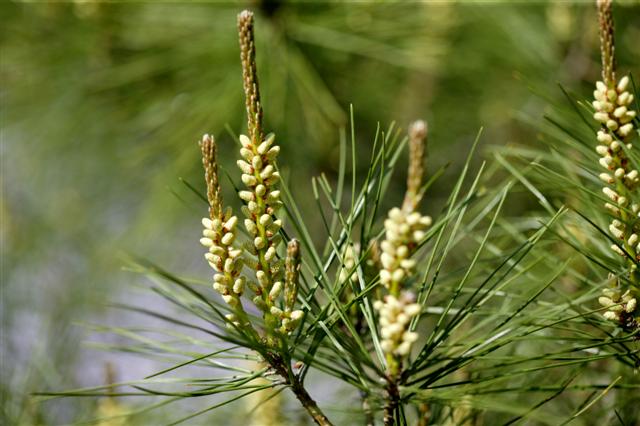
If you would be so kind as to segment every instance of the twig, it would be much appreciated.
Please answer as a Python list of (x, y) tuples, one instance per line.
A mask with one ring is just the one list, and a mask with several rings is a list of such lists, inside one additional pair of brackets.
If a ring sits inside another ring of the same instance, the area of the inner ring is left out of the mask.
[(270, 351), (266, 356), (268, 362), (271, 366), (285, 381), (307, 412), (313, 419), (316, 424), (320, 426), (333, 426), (329, 419), (325, 415), (305, 388), (299, 377), (292, 373), (281, 356)]
[(395, 413), (398, 408), (400, 396), (397, 381), (397, 377), (387, 377), (388, 383), (386, 387), (385, 403), (383, 416), (384, 426), (394, 426)]

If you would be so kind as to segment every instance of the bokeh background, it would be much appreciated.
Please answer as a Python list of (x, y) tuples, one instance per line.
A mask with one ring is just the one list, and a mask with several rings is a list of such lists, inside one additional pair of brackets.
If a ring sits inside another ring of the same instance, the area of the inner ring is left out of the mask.
[[(289, 172), (301, 205), (312, 206), (309, 178), (322, 172), (334, 178), (338, 167), (338, 142), (342, 132), (349, 132), (350, 104), (353, 108), (360, 172), (364, 171), (377, 125), (386, 128), (394, 120), (401, 129), (418, 117), (429, 121), (430, 167), (451, 163), (446, 175), (432, 189), (426, 210), (435, 210), (449, 189), (447, 177), (455, 175), (480, 127), (484, 127), (482, 146), (486, 154), (492, 145), (536, 143), (536, 133), (522, 117), (541, 119), (549, 100), (562, 97), (557, 82), (586, 97), (599, 74), (597, 25), (592, 2), (424, 2), (373, 2), (334, 4), (298, 2), (147, 2), (125, 3), (73, 2), (29, 3), (7, 1), (0, 4), (0, 68), (2, 191), (0, 196), (2, 275), (2, 424), (63, 424), (91, 417), (96, 401), (77, 399), (39, 403), (29, 393), (103, 384), (108, 369), (120, 380), (143, 377), (159, 367), (153, 360), (99, 351), (103, 338), (85, 324), (130, 324), (136, 320), (109, 309), (110, 302), (121, 300), (146, 302), (133, 283), (141, 279), (122, 269), (129, 254), (147, 257), (169, 269), (197, 278), (209, 275), (198, 245), (199, 220), (205, 208), (182, 182), (203, 186), (196, 142), (205, 131), (218, 137), (223, 163), (232, 168), (235, 149), (232, 135), (243, 130), (244, 108), (234, 16), (245, 6), (256, 10), (258, 62), (267, 128), (275, 132), (283, 147), (281, 162)], [(616, 2), (617, 50), (620, 71), (640, 73), (640, 4), (636, 1)], [(508, 214), (520, 214), (527, 204), (509, 205)], [(404, 177), (399, 171), (395, 184), (401, 189)]]

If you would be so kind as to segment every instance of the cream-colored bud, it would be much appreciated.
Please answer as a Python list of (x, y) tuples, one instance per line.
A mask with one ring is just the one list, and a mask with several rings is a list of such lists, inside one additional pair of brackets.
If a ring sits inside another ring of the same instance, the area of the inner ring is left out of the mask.
[(409, 342), (402, 342), (395, 351), (396, 354), (401, 356), (405, 356), (409, 355), (411, 347), (411, 343)]
[(615, 131), (617, 128), (618, 130), (618, 125), (617, 121), (610, 119), (608, 119), (605, 124), (607, 128), (608, 128), (613, 131)]
[(261, 170), (263, 162), (262, 163), (262, 159), (260, 156), (256, 156), (252, 158), (251, 164), (255, 170)]
[(380, 261), (384, 269), (390, 270), (393, 268), (394, 264), (394, 260), (395, 260), (393, 256), (386, 252), (383, 252), (380, 257)]
[(615, 177), (619, 179), (625, 176), (625, 170), (622, 168), (617, 168), (614, 173)]
[(633, 125), (632, 123), (628, 123), (624, 125), (618, 130), (618, 132), (619, 134), (624, 137), (628, 136), (628, 135), (633, 129)]
[(412, 343), (418, 340), (418, 333), (408, 331), (404, 333), (402, 337), (403, 341), (410, 343)]
[(620, 215), (620, 211), (618, 207), (614, 206), (614, 205), (609, 203), (605, 203), (604, 207), (608, 210), (613, 214), (617, 216)]
[[(396, 322), (391, 323), (389, 326), (384, 329), (382, 333), (383, 337), (385, 337), (389, 338), (393, 336), (400, 335), (403, 331), (404, 327), (396, 321)], [(385, 331), (388, 335), (389, 336), (384, 336)]]
[(625, 308), (625, 312), (629, 313), (633, 313), (635, 310), (637, 306), (637, 299), (635, 298), (631, 298), (626, 304)]
[(423, 226), (427, 227), (431, 226), (432, 222), (432, 218), (429, 216), (422, 216), (420, 220), (420, 224)]
[(392, 272), (392, 277), (393, 281), (398, 282), (402, 281), (405, 276), (405, 271), (401, 269), (397, 269)]
[(404, 215), (402, 211), (399, 208), (395, 207), (396, 208), (392, 208), (389, 212), (389, 217), (394, 221), (400, 223), (404, 221)]
[(242, 294), (244, 289), (245, 284), (245, 280), (244, 277), (241, 277), (235, 280), (233, 287), (233, 291), (237, 294)]
[(623, 118), (625, 122), (626, 121), (629, 121), (635, 118), (637, 114), (637, 112), (635, 111), (628, 111)]
[(637, 245), (639, 238), (637, 234), (633, 233), (632, 233), (628, 239), (628, 245), (633, 246)]
[(599, 304), (604, 307), (608, 307), (615, 303), (610, 299), (611, 298), (604, 296), (602, 296), (598, 298), (598, 300)]
[(609, 150), (607, 146), (601, 145), (597, 145), (596, 148), (596, 152), (601, 155), (603, 156), (608, 154), (609, 152)]
[(266, 165), (260, 174), (261, 178), (264, 180), (268, 179), (274, 172), (274, 168), (273, 166), (269, 164), (270, 165)]
[(268, 200), (271, 202), (278, 201), (280, 198), (280, 191), (278, 190), (273, 190), (275, 191), (271, 191), (268, 196)]
[(606, 173), (601, 173), (600, 175), (599, 173), (599, 178), (604, 182), (610, 184), (614, 183), (615, 182), (614, 178), (610, 175)]
[(413, 232), (413, 239), (415, 242), (419, 242), (425, 237), (426, 233), (423, 231), (418, 230)]
[(406, 217), (406, 221), (408, 225), (412, 226), (416, 225), (420, 222), (421, 218), (421, 217), (420, 213), (416, 212), (413, 212)]
[(241, 177), (242, 182), (247, 186), (251, 187), (256, 185), (257, 184), (257, 180), (255, 176), (249, 174), (243, 173)]
[(413, 317), (417, 315), (421, 312), (421, 307), (418, 303), (414, 303), (406, 306), (404, 310), (405, 314), (411, 317)]
[(254, 245), (256, 249), (260, 250), (265, 247), (266, 243), (266, 241), (264, 238), (257, 236), (254, 240)]
[(383, 285), (387, 285), (390, 284), (391, 280), (391, 275), (389, 271), (385, 269), (384, 269), (380, 271), (380, 280)]
[(259, 208), (258, 204), (254, 201), (251, 201), (247, 203), (247, 207), (248, 209), (251, 214), (255, 214), (258, 212)]
[(611, 143), (613, 139), (611, 135), (601, 130), (597, 132), (597, 139), (598, 141), (607, 145)]
[(405, 325), (410, 321), (411, 317), (404, 312), (402, 312), (398, 314), (396, 318), (396, 322), (400, 324)]
[(404, 259), (400, 262), (400, 266), (405, 269), (408, 270), (409, 270), (415, 267), (416, 261), (412, 259)]
[(229, 273), (233, 272), (234, 268), (234, 263), (233, 259), (229, 258), (227, 258), (224, 263), (224, 272)]
[(630, 104), (629, 100), (630, 94), (629, 92), (624, 92), (620, 94), (617, 100), (617, 103), (620, 105), (628, 105)]
[(275, 316), (279, 317), (283, 315), (283, 311), (277, 307), (275, 306), (271, 306), (270, 311), (271, 314)]
[(627, 108), (624, 106), (620, 106), (613, 111), (613, 115), (618, 118), (619, 118), (625, 115), (627, 111)]
[(243, 173), (251, 175), (255, 172), (253, 168), (250, 164), (245, 161), (241, 160), (238, 160), (237, 163), (238, 166)]
[(204, 257), (205, 257), (207, 261), (214, 263), (216, 263), (220, 260), (220, 256), (215, 255), (211, 253), (205, 253)]
[(268, 248), (264, 255), (265, 261), (269, 262), (275, 258), (276, 252), (275, 248), (272, 246)]
[(205, 228), (203, 231), (203, 235), (204, 237), (212, 239), (217, 238), (218, 234), (215, 231), (208, 229)]
[(623, 92), (627, 89), (629, 82), (629, 77), (627, 76), (623, 76), (618, 83), (617, 87), (617, 91), (619, 92)]
[(272, 173), (271, 174), (269, 177), (265, 179), (265, 182), (270, 185), (273, 185), (279, 181), (280, 177), (280, 176), (279, 172), (276, 171)]
[(256, 271), (256, 277), (260, 285), (264, 287), (265, 286), (269, 283), (268, 282), (267, 276), (265, 272), (261, 270), (257, 270), (259, 271)]
[(210, 247), (213, 246), (214, 242), (209, 238), (201, 238), (200, 241), (201, 244), (206, 247)]
[(211, 219), (207, 218), (203, 218), (202, 220), (202, 224), (206, 229), (211, 230), (213, 229), (213, 225)]
[(250, 219), (245, 219), (244, 221), (245, 229), (246, 227), (248, 233), (252, 235), (256, 235), (257, 233), (257, 228), (255, 223)]
[(623, 231), (611, 224), (609, 227), (611, 233), (618, 239), (622, 239), (624, 238), (624, 234)]
[(391, 353), (393, 350), (393, 342), (389, 340), (384, 340), (380, 342), (381, 348), (385, 353)]
[(619, 196), (615, 191), (608, 187), (604, 187), (602, 190), (603, 193), (609, 198), (613, 201), (616, 202), (618, 201)]
[(278, 231), (282, 226), (282, 221), (281, 219), (277, 219), (273, 221), (273, 222), (270, 226), (269, 224), (269, 228), (275, 231)]
[(243, 201), (247, 202), (255, 200), (255, 196), (253, 192), (244, 190), (239, 192), (239, 196)]
[(271, 223), (272, 219), (272, 216), (268, 214), (262, 214), (259, 219), (259, 223), (263, 226), (267, 226)]
[(214, 255), (218, 256), (222, 256), (228, 251), (224, 249), (223, 247), (216, 245), (214, 245), (209, 248), (209, 252)]
[(275, 282), (271, 289), (269, 293), (269, 297), (271, 300), (275, 300), (281, 293), (282, 289), (283, 286), (281, 281), (276, 281), (278, 282)]
[(250, 148), (252, 145), (252, 143), (250, 139), (245, 135), (241, 134), (239, 137), (239, 140), (243, 148)]
[(391, 254), (395, 254), (396, 250), (393, 244), (388, 240), (383, 240), (380, 244), (381, 251)]
[(599, 159), (599, 164), (603, 167), (609, 169), (613, 168), (611, 166), (613, 162), (613, 161), (612, 157), (606, 156), (608, 157), (603, 157)]
[(301, 319), (303, 317), (304, 313), (302, 310), (294, 310), (289, 315), (291, 319), (297, 321)]
[(614, 244), (613, 243), (610, 247), (613, 251), (621, 256), (625, 257), (626, 255), (626, 254), (618, 245)]
[(250, 162), (254, 155), (252, 151), (249, 149), (243, 147), (243, 148), (240, 149), (240, 153), (243, 158), (248, 161)]
[(604, 93), (606, 93), (608, 89), (606, 85), (601, 81), (597, 81), (596, 84), (596, 88), (599, 92)]
[(266, 155), (268, 159), (273, 160), (278, 155), (280, 151), (280, 147), (277, 145), (270, 148)]
[(396, 308), (400, 306), (399, 300), (395, 297), (392, 295), (387, 295), (385, 299), (386, 302), (388, 307), (392, 309)]
[(409, 255), (409, 250), (407, 246), (405, 245), (401, 245), (396, 249), (396, 253), (395, 253), (398, 258), (403, 259), (407, 258)]
[(224, 229), (228, 231), (233, 231), (235, 228), (238, 222), (238, 218), (235, 216), (233, 216), (227, 220), (223, 226)]
[(609, 119), (609, 117), (607, 113), (603, 112), (596, 112), (595, 114), (594, 112), (593, 118), (597, 121), (602, 123), (606, 123)]
[(262, 197), (264, 196), (266, 192), (266, 188), (264, 185), (260, 184), (258, 184), (255, 188), (255, 193), (258, 197)]
[(614, 312), (610, 311), (607, 311), (603, 313), (603, 317), (608, 320), (613, 321), (619, 321), (619, 315)]
[(227, 245), (227, 246), (232, 244), (235, 238), (235, 234), (232, 232), (228, 232), (222, 237), (221, 242), (222, 244)]
[(622, 305), (618, 304), (617, 305), (613, 305), (609, 307), (609, 310), (613, 312), (620, 313), (624, 311), (624, 307)]

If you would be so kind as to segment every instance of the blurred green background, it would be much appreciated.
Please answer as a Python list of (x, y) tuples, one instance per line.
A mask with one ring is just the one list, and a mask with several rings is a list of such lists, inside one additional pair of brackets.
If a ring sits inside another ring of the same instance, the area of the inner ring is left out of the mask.
[[(92, 338), (77, 322), (114, 323), (122, 319), (105, 307), (111, 300), (145, 298), (131, 289), (132, 276), (121, 270), (124, 252), (148, 257), (169, 269), (200, 278), (208, 274), (197, 242), (204, 208), (178, 179), (203, 187), (196, 141), (207, 131), (219, 139), (222, 161), (234, 173), (235, 144), (227, 128), (237, 133), (243, 130), (244, 112), (235, 15), (245, 6), (256, 10), (258, 63), (267, 129), (274, 131), (283, 148), (280, 163), (287, 170), (302, 205), (312, 206), (308, 178), (322, 172), (333, 178), (337, 172), (339, 134), (349, 126), (349, 106), (353, 103), (360, 170), (364, 171), (377, 124), (385, 128), (393, 121), (402, 128), (417, 117), (429, 120), (430, 168), (451, 163), (446, 176), (434, 186), (425, 209), (436, 211), (466, 153), (479, 128), (484, 125), (483, 144), (536, 143), (535, 132), (515, 118), (519, 113), (541, 118), (548, 97), (559, 98), (558, 82), (587, 97), (599, 74), (597, 26), (593, 3), (463, 3), (371, 2), (344, 4), (263, 1), (246, 3), (116, 3), (78, 2), (27, 3), (3, 2), (0, 6), (2, 193), (0, 197), (2, 256), (2, 424), (62, 424), (91, 416), (94, 401), (68, 400), (36, 404), (29, 392), (102, 384), (106, 361), (111, 362), (119, 379), (134, 379), (154, 370), (154, 362), (97, 352), (83, 343)], [(617, 52), (620, 71), (639, 73), (640, 57), (640, 4), (628, 1), (616, 3)], [(527, 205), (511, 206), (511, 215), (523, 212)], [(402, 189), (404, 176), (399, 171), (395, 185)]]

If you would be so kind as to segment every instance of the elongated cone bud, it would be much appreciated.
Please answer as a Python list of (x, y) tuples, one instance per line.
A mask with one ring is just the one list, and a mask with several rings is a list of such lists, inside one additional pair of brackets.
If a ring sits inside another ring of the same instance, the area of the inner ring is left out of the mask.
[(407, 189), (403, 204), (403, 209), (407, 211), (413, 211), (417, 206), (421, 198), (421, 189), (424, 172), (424, 164), (426, 153), (427, 123), (419, 119), (411, 124), (409, 130), (409, 164), (407, 180)]
[(293, 310), (297, 297), (300, 266), (301, 264), (300, 244), (298, 240), (292, 239), (287, 246), (287, 253), (285, 271), (285, 292), (284, 290), (285, 306), (288, 312)]
[(597, 0), (597, 4), (599, 19), (602, 68), (602, 77), (607, 88), (611, 87), (615, 81), (615, 53), (614, 30), (614, 25), (613, 21), (611, 0)]
[(205, 172), (205, 179), (207, 187), (207, 199), (208, 199), (210, 215), (211, 219), (219, 218), (222, 214), (222, 199), (218, 177), (217, 152), (217, 147), (213, 137), (205, 133), (200, 144), (202, 155), (202, 162)]
[(252, 12), (245, 10), (238, 15), (238, 29), (245, 96), (246, 107), (247, 111), (249, 136), (252, 141), (257, 144), (261, 142), (263, 138), (262, 123), (262, 109), (260, 98), (258, 78), (256, 62), (256, 54), (254, 38), (254, 17)]

